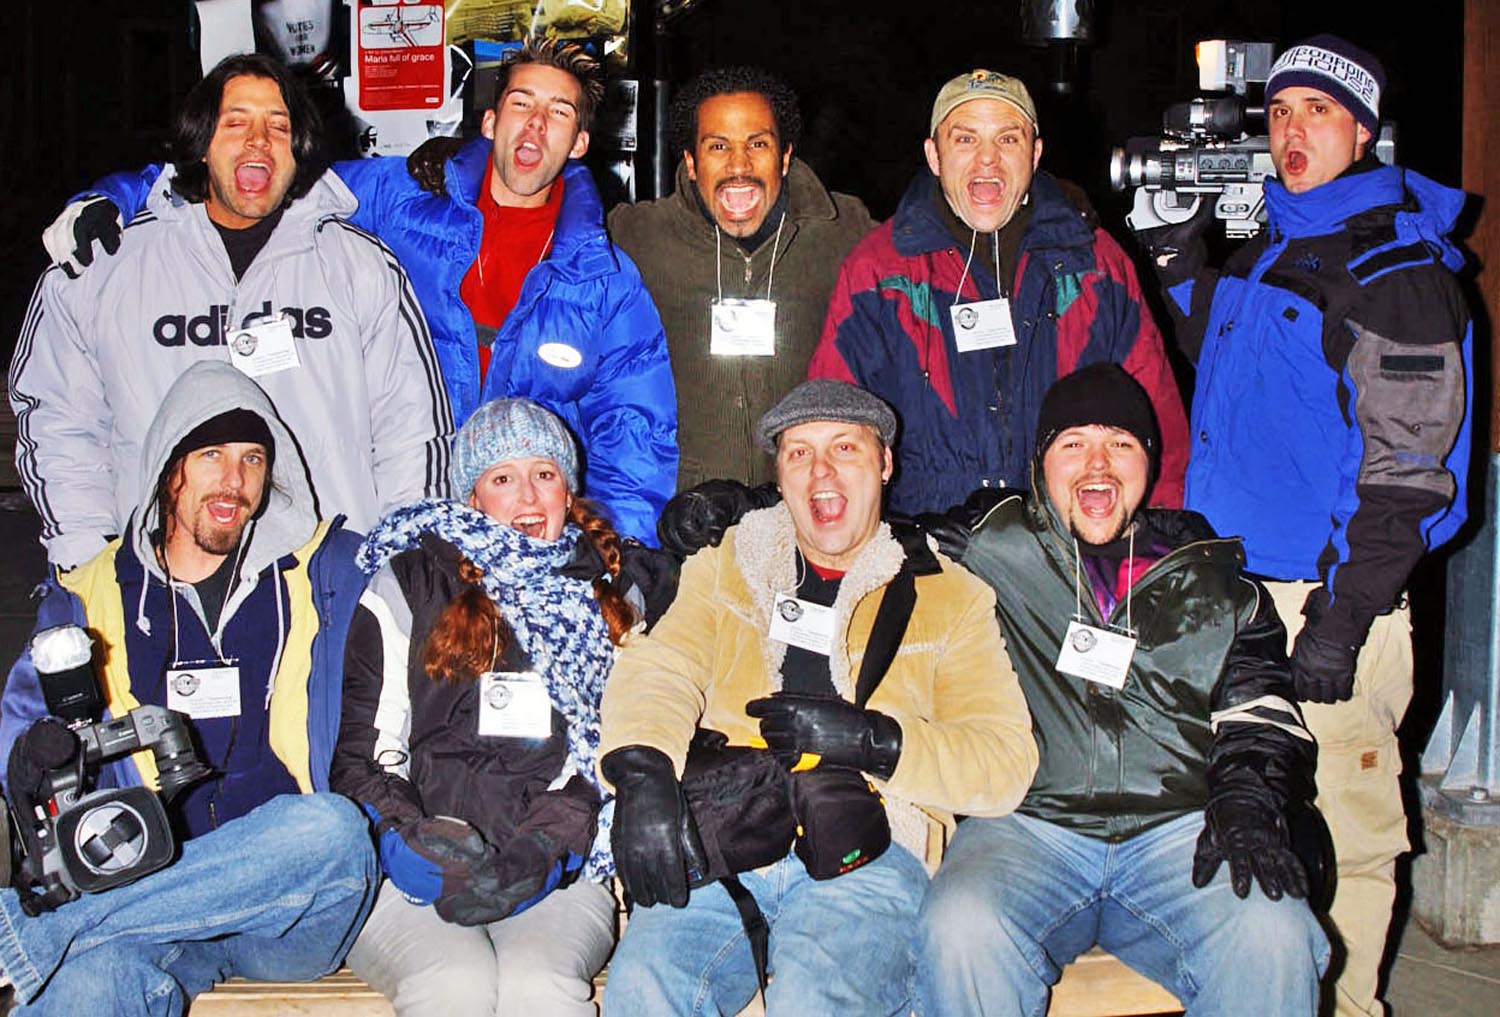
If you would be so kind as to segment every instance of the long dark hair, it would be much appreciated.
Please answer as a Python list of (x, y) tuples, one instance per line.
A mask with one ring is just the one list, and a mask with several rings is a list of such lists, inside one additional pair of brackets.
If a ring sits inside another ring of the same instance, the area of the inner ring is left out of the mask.
[[(423, 648), (423, 669), (432, 681), (471, 681), (490, 668), (492, 659), (502, 655), (514, 636), (496, 606), (479, 584), (483, 573), (467, 559), (460, 564), (459, 577), (468, 585), (443, 608)], [(594, 579), (593, 589), (612, 642), (618, 646), (636, 620), (635, 612), (611, 578), (618, 577), (621, 565), (620, 538), (608, 520), (582, 498), (574, 498), (566, 517), (584, 531), (581, 539), (588, 540), (601, 555), (609, 575)]]
[(174, 124), (171, 151), (176, 172), (172, 184), (173, 190), (191, 202), (207, 201), (209, 185), (208, 171), (204, 157), (216, 131), (225, 87), (233, 77), (247, 76), (269, 79), (277, 84), (291, 120), (291, 149), (297, 167), (286, 198), (288, 202), (305, 196), (328, 165), (322, 150), (322, 123), (320, 114), (295, 73), (273, 58), (260, 54), (237, 54), (224, 58), (189, 92)]

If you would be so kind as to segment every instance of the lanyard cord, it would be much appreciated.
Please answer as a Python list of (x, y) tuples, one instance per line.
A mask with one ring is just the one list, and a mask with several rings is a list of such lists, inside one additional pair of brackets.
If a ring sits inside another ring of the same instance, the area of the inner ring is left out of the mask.
[[(778, 223), (773, 244), (773, 250), (768, 271), (768, 285), (765, 299), (769, 301), (772, 296), (776, 258), (779, 251), (779, 241), (784, 225), (786, 213), (784, 211)], [(716, 258), (716, 279), (717, 297), (719, 301), (723, 301), (722, 272), (722, 231), (715, 222)]]
[[(1132, 609), (1133, 579), (1131, 573), (1133, 567), (1130, 563), (1134, 560), (1134, 540), (1136, 527), (1132, 524), (1129, 532), (1128, 555), (1126, 566), (1127, 579), (1126, 598), (1126, 622), (1125, 631), (1133, 635), (1135, 631), (1133, 627)], [(1085, 621), (1081, 609), (1081, 555), (1076, 537), (1072, 541), (1075, 553), (1075, 618), (1081, 622)]]
[[(955, 305), (959, 304), (961, 300), (963, 285), (967, 278), (974, 254), (977, 241), (977, 230), (971, 232), (971, 244), (958, 285), (955, 290), (954, 301)], [(998, 245), (998, 228), (992, 235), (994, 247), (994, 263), (997, 294), (1003, 296), (1003, 289), (1001, 285), (1000, 264)], [(977, 295), (982, 299), (982, 294)]]
[[(205, 633), (208, 637), (212, 651), (222, 666), (228, 666), (219, 644), (222, 634), (228, 602), (238, 584), (239, 573), (249, 542), (242, 537), (230, 579), (230, 584), (220, 608), (218, 629), (210, 634), (205, 624)], [(163, 550), (162, 561), (167, 581), (166, 585), (169, 601), (173, 650), (172, 664), (181, 664), (179, 619), (177, 603), (177, 594), (169, 560)], [(142, 582), (149, 581), (149, 575)]]

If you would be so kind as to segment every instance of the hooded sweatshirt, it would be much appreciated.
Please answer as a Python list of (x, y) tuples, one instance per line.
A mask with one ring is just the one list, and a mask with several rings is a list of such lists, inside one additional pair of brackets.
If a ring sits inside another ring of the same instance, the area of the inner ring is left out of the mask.
[[(216, 772), (174, 800), (171, 810), (183, 836), (196, 836), (247, 812), (277, 794), (326, 788), (327, 763), (336, 726), (343, 637), (363, 580), (351, 562), (359, 537), (318, 520), (298, 445), (256, 383), (225, 363), (203, 362), (189, 367), (171, 387), (143, 439), (136, 486), (141, 493), (123, 535), (90, 561), (55, 581), (39, 614), (39, 628), (67, 619), (88, 627), (96, 638), (96, 660), (109, 716), (118, 717), (141, 704), (168, 705), (169, 670), (201, 673), (204, 668), (234, 667), (239, 696), (238, 715), (191, 719), (200, 758)], [(155, 486), (177, 444), (202, 422), (233, 408), (249, 409), (267, 423), (277, 449), (261, 510), (245, 528), (218, 625), (210, 630), (192, 584), (170, 581), (149, 536), (159, 525)], [(45, 713), (34, 669), (23, 655), (5, 690), (0, 746), (6, 747), (30, 720)], [(109, 766), (99, 783), (156, 783), (156, 764), (148, 750)]]

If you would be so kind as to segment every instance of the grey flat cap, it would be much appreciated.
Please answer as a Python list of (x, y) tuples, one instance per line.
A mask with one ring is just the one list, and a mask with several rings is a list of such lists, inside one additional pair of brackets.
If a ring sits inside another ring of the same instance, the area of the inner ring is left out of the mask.
[(757, 442), (766, 451), (774, 454), (779, 435), (792, 426), (812, 421), (835, 421), (865, 425), (875, 429), (885, 446), (893, 446), (897, 425), (893, 411), (883, 400), (858, 386), (831, 379), (815, 379), (801, 383), (760, 419), (756, 434)]

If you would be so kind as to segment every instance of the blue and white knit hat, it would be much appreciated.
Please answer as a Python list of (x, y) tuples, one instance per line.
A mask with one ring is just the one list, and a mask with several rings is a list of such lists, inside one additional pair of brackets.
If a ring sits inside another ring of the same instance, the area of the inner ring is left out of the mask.
[(550, 459), (557, 464), (567, 479), (569, 490), (577, 492), (579, 487), (577, 446), (567, 428), (557, 416), (531, 400), (520, 398), (502, 398), (484, 404), (468, 419), (455, 437), (449, 476), (453, 497), (458, 500), (466, 499), (483, 473), (497, 463), (511, 459), (532, 456)]
[(1379, 102), (1387, 79), (1379, 59), (1334, 34), (1320, 34), (1293, 45), (1281, 53), (1273, 65), (1265, 89), (1265, 95), (1268, 102), (1283, 88), (1298, 86), (1312, 88), (1326, 93), (1351, 113), (1373, 135), (1379, 134)]

